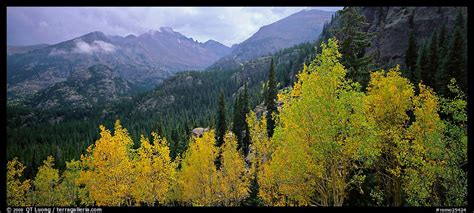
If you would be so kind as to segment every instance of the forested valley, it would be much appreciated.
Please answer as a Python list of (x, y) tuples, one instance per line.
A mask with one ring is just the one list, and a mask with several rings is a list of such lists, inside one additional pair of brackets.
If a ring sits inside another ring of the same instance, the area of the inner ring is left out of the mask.
[[(467, 28), (465, 18), (460, 12), (453, 27), (441, 26), (423, 43), (417, 44), (411, 32), (404, 64), (382, 69), (385, 65), (374, 63), (372, 55), (364, 54), (372, 34), (363, 30), (367, 24), (357, 8), (348, 7), (336, 13), (315, 43), (304, 43), (243, 64), (236, 69), (218, 69), (199, 72), (181, 72), (166, 80), (155, 89), (111, 104), (84, 109), (68, 110), (68, 106), (56, 111), (38, 111), (13, 103), (8, 104), (8, 128), (7, 203), (12, 206), (300, 206), (462, 206), (467, 204)], [(62, 117), (61, 125), (49, 124), (50, 117)], [(196, 135), (192, 130), (201, 126), (205, 130)]]

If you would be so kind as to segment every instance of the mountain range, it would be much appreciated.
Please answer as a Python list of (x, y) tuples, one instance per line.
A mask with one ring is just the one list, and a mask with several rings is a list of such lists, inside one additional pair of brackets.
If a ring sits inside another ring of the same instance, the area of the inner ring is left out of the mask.
[(138, 36), (132, 35), (125, 36), (107, 35), (98, 31), (89, 33), (79, 37), (52, 45), (39, 45), (8, 49), (7, 68), (7, 85), (8, 99), (21, 98), (31, 99), (38, 93), (58, 83), (66, 81), (76, 72), (80, 72), (94, 65), (101, 64), (106, 66), (128, 83), (133, 90), (149, 90), (179, 71), (212, 69), (225, 63), (225, 67), (272, 53), (299, 43), (315, 40), (319, 35), (324, 24), (330, 19), (333, 12), (317, 10), (303, 10), (269, 25), (261, 27), (256, 33), (241, 43), (228, 47), (214, 40), (210, 40), (203, 43), (188, 37), (168, 27), (162, 27), (156, 31), (151, 31)]
[(125, 37), (117, 36), (107, 36), (103, 33), (96, 31), (67, 41), (22, 53), (16, 54), (9, 54), (7, 74), (8, 92), (19, 95), (35, 93), (56, 83), (64, 81), (72, 74), (96, 64), (103, 64), (108, 66), (121, 77), (134, 85), (140, 85), (145, 88), (154, 86), (177, 71), (188, 70), (202, 70), (229, 52), (229, 48), (215, 41), (209, 41), (205, 43), (198, 42), (168, 28), (160, 28), (160, 30), (147, 33), (138, 36), (130, 35)]

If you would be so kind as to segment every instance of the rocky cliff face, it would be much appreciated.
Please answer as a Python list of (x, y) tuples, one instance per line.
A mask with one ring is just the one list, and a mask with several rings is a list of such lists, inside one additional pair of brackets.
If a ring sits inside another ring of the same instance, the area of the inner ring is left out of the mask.
[[(450, 29), (460, 10), (466, 18), (467, 12), (467, 8), (451, 7), (363, 7), (362, 12), (369, 24), (367, 31), (376, 33), (376, 35), (371, 41), (372, 46), (367, 51), (368, 54), (373, 54), (376, 62), (384, 68), (393, 67), (398, 63), (403, 67), (405, 63), (405, 52), (407, 48), (410, 29), (413, 29), (419, 47), (426, 39), (430, 37), (433, 32), (438, 29), (444, 24)], [(408, 22), (411, 16), (413, 19), (413, 23)]]

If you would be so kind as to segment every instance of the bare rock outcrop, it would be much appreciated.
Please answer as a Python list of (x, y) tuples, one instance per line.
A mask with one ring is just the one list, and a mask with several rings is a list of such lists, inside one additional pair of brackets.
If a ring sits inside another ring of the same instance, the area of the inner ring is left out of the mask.
[(193, 136), (196, 137), (203, 137), (201, 136), (205, 133), (203, 132), (207, 132), (209, 131), (209, 127), (205, 128), (201, 127), (197, 127), (199, 128), (194, 128), (192, 131)]

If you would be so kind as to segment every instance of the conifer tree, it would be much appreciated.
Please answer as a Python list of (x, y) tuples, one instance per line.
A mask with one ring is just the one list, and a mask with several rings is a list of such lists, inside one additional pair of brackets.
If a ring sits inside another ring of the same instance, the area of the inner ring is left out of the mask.
[(242, 109), (240, 119), (241, 117), (242, 123), (242, 142), (244, 155), (247, 156), (249, 150), (250, 140), (251, 140), (250, 137), (249, 126), (246, 119), (246, 116), (249, 112), (249, 102), (247, 82), (246, 84), (245, 82), (244, 91), (242, 102)]
[(222, 91), (221, 91), (219, 99), (218, 108), (217, 118), (216, 121), (216, 144), (219, 148), (223, 143), (224, 142), (224, 138), (227, 128), (226, 124), (225, 109), (225, 104), (224, 95)]
[[(422, 46), (419, 51), (419, 56), (417, 60), (417, 64), (416, 67), (417, 69), (416, 74), (419, 74), (419, 79), (424, 82), (426, 81), (426, 77), (428, 74), (428, 66), (429, 64), (428, 49), (426, 41)], [(414, 83), (418, 83), (420, 82), (416, 82)]]
[(364, 32), (363, 28), (369, 24), (365, 21), (365, 16), (360, 13), (360, 9), (355, 7), (345, 7), (344, 9), (337, 12), (339, 15), (339, 27), (332, 31), (340, 43), (340, 48), (339, 50), (344, 57), (340, 60), (347, 70), (347, 78), (360, 83), (363, 89), (366, 87), (370, 78), (369, 71), (372, 61), (372, 56), (365, 54), (365, 50), (370, 46), (369, 38), (374, 35), (372, 33)]
[[(448, 73), (452, 73), (452, 77), (454, 77), (459, 85), (460, 89), (465, 93), (467, 92), (467, 51), (465, 41), (466, 36), (463, 34), (462, 27), (464, 26), (463, 22), (462, 24), (457, 21), (457, 24), (454, 30), (454, 34), (452, 40), (448, 53), (448, 58), (446, 62), (446, 70)], [(462, 13), (459, 18), (457, 19), (462, 19)]]
[(429, 60), (427, 68), (429, 68), (428, 69), (425, 74), (424, 79), (424, 84), (433, 88), (435, 87), (435, 72), (436, 74), (439, 67), (438, 48), (438, 35), (436, 31), (435, 31), (431, 37), (431, 39), (428, 51), (428, 56)]
[(266, 131), (267, 127), (266, 123), (266, 119), (262, 118), (258, 120), (256, 115), (254, 112), (250, 112), (247, 116), (247, 121), (249, 125), (250, 129), (249, 130), (251, 135), (252, 141), (251, 147), (248, 158), (250, 159), (251, 171), (253, 174), (253, 178), (251, 181), (249, 191), (249, 195), (245, 201), (243, 205), (252, 206), (260, 206), (264, 204), (260, 194), (259, 176), (261, 173), (261, 165), (265, 163), (270, 157), (272, 153), (272, 144), (270, 140)]
[(274, 113), (278, 113), (277, 104), (276, 102), (277, 98), (277, 84), (275, 74), (275, 70), (273, 60), (272, 58), (269, 73), (268, 85), (266, 94), (265, 103), (265, 104), (267, 111), (266, 117), (267, 121), (267, 132), (269, 137), (272, 137), (274, 130), (275, 126), (275, 122)]
[[(221, 91), (219, 99), (218, 108), (218, 110), (216, 122), (216, 134), (215, 136), (216, 146), (219, 147), (224, 143), (224, 139), (227, 129), (226, 125), (225, 108), (225, 104), (224, 95), (222, 91)], [(219, 153), (216, 159), (215, 164), (216, 162), (216, 167), (219, 168), (221, 164), (221, 154)]]
[(438, 47), (439, 65), (434, 77), (435, 77), (435, 91), (439, 94), (445, 95), (446, 92), (449, 79), (448, 73), (446, 69), (446, 65), (448, 52), (448, 48), (447, 29), (445, 24), (444, 23), (440, 30), (438, 38)]
[(260, 198), (259, 193), (259, 185), (257, 179), (257, 173), (254, 173), (253, 178), (251, 179), (249, 191), (249, 196), (245, 199), (243, 204), (246, 206), (262, 206), (263, 204), (263, 200)]
[(233, 124), (232, 131), (235, 135), (237, 139), (238, 149), (240, 150), (242, 147), (242, 142), (241, 144), (242, 136), (242, 121), (241, 117), (242, 107), (242, 95), (239, 93), (236, 97), (234, 107)]
[(409, 34), (408, 43), (408, 47), (406, 51), (405, 57), (406, 71), (403, 75), (408, 78), (413, 82), (417, 82), (419, 79), (416, 78), (420, 77), (414, 72), (416, 72), (417, 52), (416, 41), (414, 37), (414, 33), (413, 29), (412, 29)]

